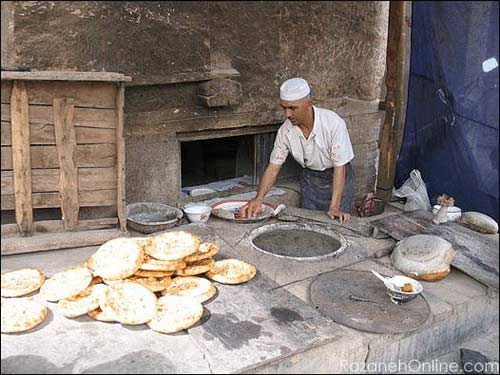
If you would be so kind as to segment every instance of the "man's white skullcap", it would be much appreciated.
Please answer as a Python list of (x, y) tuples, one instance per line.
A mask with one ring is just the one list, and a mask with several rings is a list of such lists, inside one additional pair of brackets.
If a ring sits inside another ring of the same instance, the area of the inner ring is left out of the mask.
[(304, 98), (310, 94), (310, 88), (306, 80), (302, 78), (292, 78), (287, 80), (281, 85), (280, 90), (280, 96), (281, 100), (288, 101), (292, 101), (299, 100)]

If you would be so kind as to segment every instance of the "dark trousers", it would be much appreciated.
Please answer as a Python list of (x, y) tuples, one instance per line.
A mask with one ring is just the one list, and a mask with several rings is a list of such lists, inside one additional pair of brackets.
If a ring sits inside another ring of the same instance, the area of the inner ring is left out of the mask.
[[(331, 203), (333, 182), (333, 168), (327, 169), (323, 171), (315, 171), (304, 167), (300, 180), (301, 190), (300, 207), (308, 209), (317, 210), (328, 211)], [(341, 200), (340, 207), (343, 212), (350, 213), (354, 205), (355, 181), (354, 171), (350, 163), (346, 163), (345, 168), (346, 178)]]

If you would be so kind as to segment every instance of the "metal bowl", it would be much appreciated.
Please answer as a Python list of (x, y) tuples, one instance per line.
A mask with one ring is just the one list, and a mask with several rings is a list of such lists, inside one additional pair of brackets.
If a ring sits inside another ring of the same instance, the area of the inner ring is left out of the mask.
[(127, 225), (130, 229), (147, 234), (168, 229), (176, 225), (183, 218), (183, 212), (178, 208), (159, 203), (145, 202), (140, 202), (127, 205)]
[[(411, 278), (404, 276), (394, 276), (391, 280), (396, 287), (394, 288), (386, 283), (387, 294), (391, 297), (392, 302), (396, 304), (403, 304), (409, 302), (415, 298), (423, 291), (423, 287), (421, 283)], [(413, 290), (412, 292), (404, 292), (399, 289), (401, 287), (406, 283), (411, 283)]]

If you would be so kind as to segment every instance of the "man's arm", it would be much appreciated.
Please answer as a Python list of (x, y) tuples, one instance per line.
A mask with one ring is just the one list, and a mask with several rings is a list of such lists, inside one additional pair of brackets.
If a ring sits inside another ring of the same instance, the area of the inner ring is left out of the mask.
[(340, 204), (345, 184), (346, 176), (346, 169), (345, 165), (341, 165), (343, 166), (334, 167), (332, 189), (332, 197), (331, 204), (327, 215), (332, 219), (338, 216), (341, 223), (350, 221), (350, 213), (346, 213), (341, 211)]
[(244, 218), (248, 217), (252, 217), (262, 212), (262, 205), (265, 195), (271, 188), (274, 184), (281, 168), (281, 165), (277, 164), (269, 163), (266, 169), (261, 178), (261, 181), (258, 187), (256, 197), (247, 204), (240, 209), (240, 215)]

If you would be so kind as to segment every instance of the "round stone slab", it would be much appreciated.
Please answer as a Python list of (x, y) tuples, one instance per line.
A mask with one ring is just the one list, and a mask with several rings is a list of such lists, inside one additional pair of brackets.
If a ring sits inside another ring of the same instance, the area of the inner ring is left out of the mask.
[(427, 321), (430, 313), (429, 305), (422, 295), (405, 304), (397, 305), (392, 302), (383, 283), (377, 279), (371, 272), (355, 270), (336, 270), (320, 275), (312, 282), (309, 290), (311, 303), (324, 315), (329, 317), (336, 322), (362, 331), (378, 333), (398, 333), (416, 330)]

